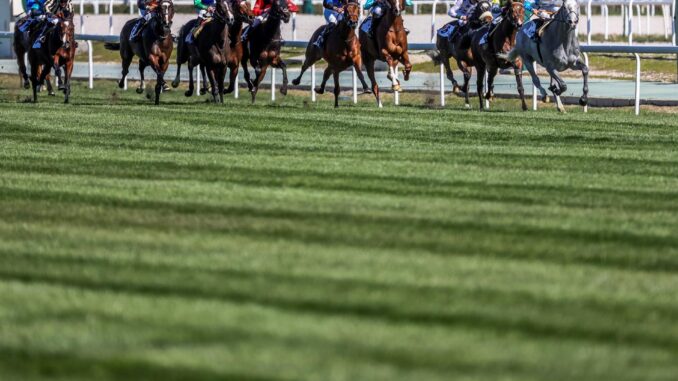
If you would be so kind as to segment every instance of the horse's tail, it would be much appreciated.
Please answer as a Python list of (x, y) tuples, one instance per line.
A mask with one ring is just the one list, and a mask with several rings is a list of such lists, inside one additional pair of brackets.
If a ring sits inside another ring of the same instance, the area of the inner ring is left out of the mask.
[(105, 49), (115, 51), (119, 51), (121, 47), (121, 44), (119, 43), (111, 43), (109, 42), (104, 44)]
[(442, 53), (438, 50), (433, 50), (431, 51), (427, 51), (426, 53), (432, 60), (434, 64), (434, 66), (438, 66), (442, 64), (443, 60)]

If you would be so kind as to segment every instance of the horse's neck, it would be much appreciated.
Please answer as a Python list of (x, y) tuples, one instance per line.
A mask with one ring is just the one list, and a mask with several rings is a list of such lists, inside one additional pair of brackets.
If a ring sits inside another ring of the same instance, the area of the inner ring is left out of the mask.
[(567, 23), (558, 20), (554, 20), (549, 27), (554, 29), (545, 35), (547, 41), (551, 43), (554, 48), (560, 45), (567, 50), (572, 50), (578, 48), (578, 38), (576, 34), (576, 29), (570, 29)]
[(347, 23), (341, 21), (338, 25), (339, 36), (340, 36), (342, 40), (347, 41), (351, 40), (355, 37), (355, 33), (354, 29), (350, 27)]
[(500, 24), (498, 32), (500, 32), (500, 40), (497, 40), (497, 44), (500, 49), (505, 44), (507, 40), (511, 46), (515, 46), (515, 40), (518, 30), (509, 19), (507, 14)]
[(233, 24), (233, 25), (229, 27), (229, 36), (235, 41), (239, 41), (240, 39), (241, 32), (242, 30), (243, 22), (239, 20), (236, 20)]

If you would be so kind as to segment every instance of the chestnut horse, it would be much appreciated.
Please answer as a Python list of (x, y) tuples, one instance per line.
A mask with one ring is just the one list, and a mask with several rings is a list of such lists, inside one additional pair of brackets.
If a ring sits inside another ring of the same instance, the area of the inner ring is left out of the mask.
[(188, 62), (189, 78), (189, 88), (185, 96), (189, 96), (194, 92), (193, 68), (201, 64), (205, 68), (210, 84), (213, 101), (216, 103), (223, 103), (224, 81), (228, 63), (231, 55), (231, 38), (229, 35), (229, 28), (235, 21), (235, 17), (231, 5), (231, 0), (217, 0), (215, 3), (215, 10), (212, 16), (212, 20), (204, 25), (203, 29), (200, 33), (189, 46), (190, 58)]
[(385, 9), (384, 14), (379, 21), (379, 24), (374, 31), (374, 39), (369, 37), (367, 33), (361, 28), (359, 35), (362, 57), (379, 107), (382, 107), (378, 85), (375, 76), (375, 64), (376, 60), (386, 61), (389, 69), (389, 73), (387, 77), (392, 81), (392, 90), (397, 91), (401, 89), (399, 80), (396, 77), (397, 66), (400, 61), (404, 66), (404, 79), (408, 81), (412, 66), (409, 61), (407, 35), (406, 31), (403, 24), (401, 13), (404, 8), (404, 0), (387, 0), (381, 2)]
[[(22, 82), (22, 86), (26, 89), (31, 88), (29, 75), (27, 73), (27, 68), (25, 58), (26, 55), (30, 49), (33, 42), (31, 36), (32, 34), (34, 39), (37, 35), (37, 31), (41, 29), (42, 25), (34, 25), (30, 30), (23, 32), (18, 28), (22, 25), (20, 23), (16, 23), (14, 29), (13, 47), (16, 57), (19, 70), (19, 74)], [(48, 91), (48, 95), (55, 96), (51, 82), (51, 77), (48, 72), (45, 78), (46, 84)], [(42, 67), (38, 68), (38, 75), (41, 75)]]
[(338, 100), (340, 92), (339, 79), (339, 73), (352, 66), (361, 82), (364, 92), (368, 93), (369, 89), (361, 70), (362, 62), (360, 46), (355, 30), (360, 18), (360, 4), (350, 0), (343, 8), (343, 18), (338, 22), (337, 26), (328, 36), (324, 44), (324, 50), (320, 49), (313, 43), (323, 31), (325, 26), (318, 28), (313, 34), (307, 47), (305, 59), (298, 77), (292, 81), (293, 85), (299, 85), (304, 72), (323, 57), (328, 64), (324, 72), (323, 79), (319, 88), (315, 90), (319, 95), (324, 93), (326, 82), (332, 74), (334, 78), (335, 107), (338, 107)]
[(130, 42), (130, 35), (134, 26), (139, 19), (137, 18), (130, 20), (124, 25), (120, 35), (120, 43), (106, 43), (105, 48), (109, 50), (119, 50), (122, 61), (122, 76), (118, 83), (119, 88), (123, 88), (125, 79), (129, 71), (129, 67), (135, 55), (139, 57), (140, 85), (136, 93), (143, 93), (145, 88), (144, 77), (144, 71), (147, 66), (151, 66), (157, 77), (155, 89), (155, 104), (159, 105), (160, 94), (165, 84), (164, 75), (168, 67), (173, 48), (173, 38), (170, 30), (174, 14), (174, 8), (171, 0), (161, 0), (158, 11), (147, 24), (141, 32), (138, 41)]
[[(281, 23), (288, 23), (291, 16), (287, 0), (273, 0), (269, 13), (268, 20), (249, 32), (249, 38), (246, 44), (243, 45), (243, 53), (242, 64), (244, 72), (244, 77), (252, 96), (252, 103), (254, 103), (258, 89), (269, 65), (282, 70), (283, 78), (283, 82), (280, 91), (283, 95), (287, 95), (288, 80), (286, 66), (280, 55), (280, 51), (282, 43), (281, 30)], [(248, 60), (255, 70), (255, 76), (254, 81), (251, 80), (247, 65)]]
[[(69, 99), (71, 91), (71, 78), (77, 46), (74, 36), (75, 34), (75, 28), (73, 22), (73, 14), (65, 11), (60, 11), (57, 15), (59, 19), (61, 34), (61, 39), (62, 43), (60, 48), (56, 52), (54, 56), (53, 66), (55, 70), (56, 77), (60, 79), (59, 90), (63, 90), (65, 98), (64, 103), (69, 103)], [(64, 77), (61, 79), (61, 69), (64, 68)]]
[[(484, 109), (484, 98), (490, 100), (494, 98), (493, 87), (493, 81), (499, 69), (513, 68), (516, 80), (518, 92), (521, 99), (523, 112), (527, 110), (522, 79), (522, 63), (519, 57), (515, 63), (498, 57), (497, 54), (507, 54), (515, 45), (516, 35), (522, 26), (524, 18), (524, 4), (519, 1), (508, 0), (502, 11), (502, 20), (495, 26), (487, 25), (473, 32), (471, 45), (477, 76), (477, 90), (480, 103), (480, 110)], [(488, 88), (487, 94), (483, 98), (483, 87), (486, 71), (488, 76), (487, 80)], [(481, 41), (487, 33), (486, 42), (481, 45)]]

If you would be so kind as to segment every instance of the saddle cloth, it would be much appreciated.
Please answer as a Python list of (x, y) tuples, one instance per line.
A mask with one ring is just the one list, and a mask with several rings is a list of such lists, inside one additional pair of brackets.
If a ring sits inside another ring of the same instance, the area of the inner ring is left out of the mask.
[(368, 33), (370, 29), (372, 21), (372, 17), (370, 16), (366, 17), (360, 26), (360, 28), (363, 32)]
[(441, 27), (437, 32), (438, 36), (442, 38), (449, 38), (452, 34), (454, 31), (455, 27), (453, 23), (449, 23)]
[(483, 45), (487, 43), (488, 42), (489, 32), (489, 28), (482, 36), (480, 40), (480, 44)]
[(537, 27), (536, 22), (535, 20), (531, 20), (524, 24), (522, 28), (521, 27), (521, 31), (531, 39), (534, 40), (536, 39), (536, 35)]

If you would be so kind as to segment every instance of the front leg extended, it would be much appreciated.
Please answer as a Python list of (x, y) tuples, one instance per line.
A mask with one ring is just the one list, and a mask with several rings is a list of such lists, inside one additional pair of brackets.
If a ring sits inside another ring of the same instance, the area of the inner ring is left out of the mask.
[(278, 55), (272, 64), (273, 67), (281, 69), (283, 77), (283, 81), (280, 90), (281, 94), (286, 95), (287, 95), (288, 86), (288, 82), (287, 67), (285, 63), (279, 55)]

